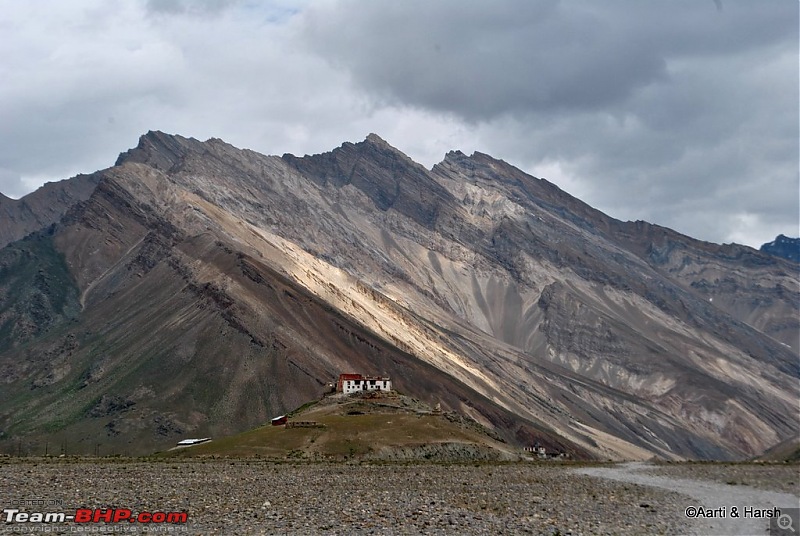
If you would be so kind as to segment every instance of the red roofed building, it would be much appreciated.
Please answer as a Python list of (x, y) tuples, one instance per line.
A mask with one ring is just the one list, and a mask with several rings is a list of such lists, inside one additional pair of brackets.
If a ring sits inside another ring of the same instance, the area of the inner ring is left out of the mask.
[(353, 392), (379, 390), (384, 391), (388, 391), (392, 389), (391, 381), (389, 377), (370, 376), (364, 376), (360, 374), (340, 374), (336, 387), (336, 391), (348, 394)]
[(271, 419), (271, 422), (272, 426), (277, 426), (284, 425), (288, 422), (288, 417), (286, 415), (282, 415)]

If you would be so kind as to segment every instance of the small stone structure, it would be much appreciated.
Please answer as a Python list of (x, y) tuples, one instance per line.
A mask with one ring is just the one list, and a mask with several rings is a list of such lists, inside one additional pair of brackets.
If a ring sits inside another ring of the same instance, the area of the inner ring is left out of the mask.
[(326, 425), (319, 423), (315, 421), (290, 421), (285, 423), (286, 428), (324, 428)]

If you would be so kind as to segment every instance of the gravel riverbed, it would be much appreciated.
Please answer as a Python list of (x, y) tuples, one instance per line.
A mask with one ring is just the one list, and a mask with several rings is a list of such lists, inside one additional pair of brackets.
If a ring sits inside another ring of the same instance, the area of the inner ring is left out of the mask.
[[(248, 460), (189, 460), (148, 462), (128, 460), (105, 461), (67, 460), (7, 461), (0, 463), (0, 506), (27, 512), (72, 511), (78, 508), (130, 508), (133, 512), (182, 511), (189, 513), (186, 525), (83, 525), (87, 533), (238, 534), (457, 534), (630, 535), (691, 533), (692, 526), (682, 513), (691, 501), (686, 495), (643, 485), (580, 474), (572, 465), (541, 464), (451, 465), (290, 464)], [(49, 527), (49, 534), (75, 534), (75, 523)], [(0, 524), (0, 533), (20, 533), (21, 523)]]

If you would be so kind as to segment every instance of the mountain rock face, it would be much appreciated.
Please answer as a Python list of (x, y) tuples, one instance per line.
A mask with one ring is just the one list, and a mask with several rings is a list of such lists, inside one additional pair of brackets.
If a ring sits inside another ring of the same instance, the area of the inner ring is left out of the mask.
[(796, 262), (796, 263), (800, 263), (800, 238), (791, 238), (781, 234), (776, 237), (774, 241), (762, 245), (759, 251), (766, 253)]
[[(242, 432), (318, 396), (341, 371), (390, 375), (401, 392), (474, 418), (512, 445), (541, 444), (577, 457), (734, 459), (753, 456), (799, 433), (800, 365), (797, 264), (743, 246), (707, 244), (645, 222), (620, 222), (599, 212), (550, 184), (486, 155), (452, 152), (429, 171), (374, 135), (313, 157), (266, 156), (212, 139), (205, 142), (150, 131), (111, 168), (90, 175), (96, 181), (89, 196), (71, 196), (61, 217), (0, 251), (0, 443), (37, 452), (47, 443), (90, 453), (98, 443), (106, 451), (133, 453), (168, 447), (181, 438)], [(77, 178), (50, 187), (66, 191)]]
[(0, 194), (0, 248), (29, 234), (59, 221), (67, 209), (78, 202), (86, 200), (93, 192), (100, 178), (96, 173), (91, 175), (79, 175), (69, 180), (46, 184), (34, 192), (19, 200), (12, 199)]

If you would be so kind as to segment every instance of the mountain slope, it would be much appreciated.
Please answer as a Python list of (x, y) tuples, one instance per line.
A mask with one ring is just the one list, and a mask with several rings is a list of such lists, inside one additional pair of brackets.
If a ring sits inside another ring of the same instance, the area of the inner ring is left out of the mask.
[[(67, 268), (82, 311), (59, 320), (31, 339), (15, 339), (0, 358), (8, 379), (0, 397), (0, 427), (6, 436), (42, 441), (46, 434), (97, 437), (111, 443), (163, 446), (182, 434), (205, 435), (245, 430), (314, 396), (342, 370), (391, 374), (400, 391), (469, 415), (514, 443), (538, 441), (581, 455), (618, 458), (739, 458), (753, 455), (798, 433), (798, 425), (797, 284), (792, 264), (743, 247), (710, 245), (649, 224), (615, 221), (549, 184), (483, 154), (450, 153), (432, 170), (424, 169), (375, 135), (323, 155), (270, 157), (213, 140), (204, 142), (151, 131), (103, 173), (90, 199), (74, 206), (51, 231), (51, 241)], [(0, 287), (11, 282), (0, 273)]]
[(93, 191), (99, 179), (96, 174), (90, 175), (79, 175), (69, 180), (62, 181), (46, 184), (34, 192), (17, 201), (0, 194), (0, 220), (3, 224), (0, 228), (0, 248), (29, 234), (59, 221), (68, 209), (77, 203), (87, 199)]
[[(92, 453), (95, 443), (114, 452), (138, 453), (171, 444), (185, 433), (194, 432), (219, 436), (251, 427), (319, 395), (326, 383), (343, 369), (378, 370), (392, 375), (397, 386), (409, 392), (432, 391), (447, 407), (474, 406), (478, 415), (497, 423), (508, 423), (504, 431), (508, 437), (541, 437), (555, 448), (561, 443), (556, 435), (520, 420), (442, 373), (385, 343), (263, 263), (205, 234), (188, 237), (120, 186), (128, 170), (118, 170), (103, 179), (90, 200), (70, 213), (51, 239), (63, 249), (66, 262), (76, 276), (83, 311), (78, 320), (57, 325), (35, 345), (21, 343), (2, 355), (6, 384), (1, 401), (4, 434), (28, 438), (31, 450), (67, 441), (75, 452)], [(146, 171), (134, 166), (133, 173)]]

